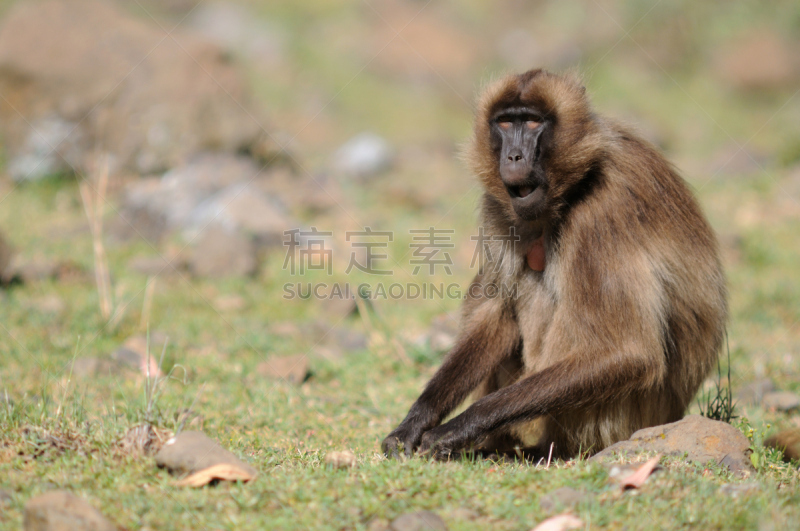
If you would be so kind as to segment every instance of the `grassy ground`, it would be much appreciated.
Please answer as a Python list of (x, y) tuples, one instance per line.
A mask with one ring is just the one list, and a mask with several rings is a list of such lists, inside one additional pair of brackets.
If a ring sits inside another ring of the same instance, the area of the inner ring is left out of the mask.
[[(452, 529), (527, 529), (561, 509), (542, 510), (540, 497), (564, 485), (588, 494), (573, 512), (590, 527), (627, 528), (788, 529), (800, 523), (797, 463), (785, 464), (760, 444), (766, 434), (800, 423), (795, 415), (738, 407), (754, 431), (742, 426), (766, 461), (749, 481), (759, 483), (756, 492), (734, 500), (719, 487), (739, 479), (672, 457), (641, 491), (620, 494), (603, 467), (582, 461), (541, 466), (476, 462), (385, 461), (379, 454), (379, 442), (401, 419), (442, 358), (440, 353), (412, 344), (434, 316), (458, 309), (458, 300), (376, 301), (371, 320), (341, 317), (319, 301), (284, 301), (283, 284), (299, 280), (283, 270), (282, 250), (269, 256), (255, 279), (199, 280), (182, 276), (157, 279), (148, 320), (141, 320), (147, 277), (130, 271), (130, 258), (184, 245), (178, 238), (156, 250), (144, 241), (107, 245), (116, 301), (131, 304), (113, 327), (99, 314), (92, 245), (75, 181), (64, 177), (19, 187), (0, 179), (0, 227), (23, 256), (70, 261), (86, 274), (13, 286), (0, 291), (0, 390), (13, 400), (0, 399), (0, 488), (11, 496), (0, 508), (0, 529), (18, 529), (27, 499), (55, 487), (77, 492), (121, 525), (133, 529), (365, 529), (370, 522), (425, 508), (439, 513)], [(473, 62), (440, 74), (409, 75), (404, 67), (363, 54), (365, 41), (380, 49), (380, 40), (412, 19), (405, 11), (345, 2), (250, 2), (255, 10), (286, 29), (285, 58), (271, 73), (252, 67), (250, 74), (277, 127), (294, 139), (300, 174), (324, 168), (334, 146), (363, 128), (378, 131), (398, 147), (398, 165), (367, 187), (344, 182), (347, 208), (303, 221), (339, 233), (362, 226), (394, 231), (392, 279), (468, 284), (478, 189), (456, 158), (455, 149), (469, 134), (471, 93), (482, 79), (506, 66), (480, 46), (497, 40), (508, 5), (495, 12), (477, 2), (441, 4), (422, 14), (433, 24), (445, 20), (456, 35), (440, 45), (472, 45)], [(800, 175), (797, 148), (800, 101), (790, 88), (754, 95), (732, 91), (699, 65), (696, 53), (663, 69), (652, 62), (649, 36), (681, 14), (659, 6), (627, 38), (620, 30), (585, 53), (580, 64), (597, 107), (653, 128), (696, 191), (722, 241), (731, 295), (730, 347), (734, 389), (766, 375), (780, 388), (800, 393), (800, 246)], [(121, 443), (126, 431), (145, 420), (144, 376), (69, 377), (72, 358), (107, 356), (130, 336), (149, 328), (169, 336), (166, 367), (174, 369), (157, 402), (155, 424), (166, 432), (174, 431), (188, 407), (200, 416), (192, 423), (261, 471), (255, 483), (194, 490), (173, 487), (173, 477)], [(761, 12), (748, 3), (728, 14), (693, 12), (688, 49), (706, 57), (733, 32), (754, 23), (792, 32), (800, 19), (788, 3)], [(453, 274), (413, 278), (408, 261), (409, 229), (454, 228)], [(308, 354), (313, 376), (300, 387), (259, 376), (257, 365), (272, 356)], [(350, 330), (368, 336), (369, 346), (334, 358), (323, 356), (321, 346), (337, 346), (337, 330)], [(766, 157), (757, 166), (725, 167), (727, 147), (741, 145)], [(322, 463), (327, 451), (354, 450), (359, 465), (353, 470), (332, 470)], [(625, 2), (615, 14), (628, 29), (653, 6), (645, 2)], [(333, 279), (354, 284), (375, 279), (342, 273), (348, 257), (336, 256)], [(234, 295), (245, 302), (241, 309), (224, 308), (220, 301)], [(564, 21), (555, 6), (542, 20)], [(474, 511), (474, 519), (465, 519), (460, 507)], [(114, 202), (107, 206), (107, 220), (114, 218)], [(314, 44), (322, 34), (330, 46)]]

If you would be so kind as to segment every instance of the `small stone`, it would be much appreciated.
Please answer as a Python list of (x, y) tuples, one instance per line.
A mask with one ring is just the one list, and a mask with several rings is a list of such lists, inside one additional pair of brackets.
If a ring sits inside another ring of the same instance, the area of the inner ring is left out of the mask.
[(333, 341), (337, 346), (346, 351), (357, 351), (367, 348), (369, 341), (366, 335), (360, 332), (340, 327), (337, 327), (332, 334), (334, 336)]
[(392, 154), (388, 143), (380, 136), (369, 133), (363, 133), (352, 138), (336, 151), (334, 165), (339, 172), (359, 178), (365, 178), (373, 176), (387, 169), (392, 164)]
[(269, 196), (249, 183), (237, 183), (226, 188), (199, 204), (192, 212), (188, 222), (188, 231), (200, 230), (212, 223), (231, 231), (235, 231), (252, 237), (260, 250), (272, 247), (282, 247), (285, 237), (284, 232), (298, 225), (288, 217), (282, 204), (274, 197)]
[(720, 487), (719, 491), (721, 494), (729, 496), (735, 499), (749, 496), (756, 493), (760, 490), (760, 485), (756, 483), (744, 483), (740, 484), (725, 484)]
[(231, 276), (250, 276), (256, 273), (258, 266), (255, 247), (250, 238), (237, 232), (217, 227), (208, 227), (200, 237), (196, 246), (193, 251), (190, 266), (192, 274), (199, 277), (206, 277), (217, 278)]
[(354, 453), (348, 450), (342, 451), (332, 451), (327, 453), (324, 459), (325, 464), (334, 468), (340, 469), (356, 467), (357, 461)]
[(346, 356), (342, 349), (336, 346), (331, 346), (321, 345), (314, 348), (314, 353), (318, 356), (329, 361), (337, 362), (342, 360)]
[(436, 514), (429, 511), (420, 511), (418, 512), (405, 514), (400, 516), (391, 522), (389, 529), (392, 531), (446, 531), (447, 527), (442, 519)]
[(439, 331), (434, 331), (428, 338), (429, 345), (431, 349), (437, 352), (446, 352), (453, 348), (455, 344), (455, 336)]
[(247, 305), (247, 301), (243, 297), (236, 295), (226, 295), (218, 297), (214, 301), (214, 308), (220, 312), (231, 312), (243, 310)]
[(25, 505), (24, 514), (24, 531), (116, 531), (118, 528), (87, 502), (81, 498), (65, 491), (56, 490), (45, 493), (30, 499)]
[(368, 523), (367, 527), (367, 531), (391, 531), (389, 526), (390, 524), (388, 520), (381, 518), (375, 518)]
[(149, 349), (147, 343), (147, 336), (143, 335), (130, 336), (121, 347), (112, 352), (111, 359), (116, 362), (129, 368), (137, 370), (142, 374), (154, 377), (163, 375), (158, 364), (167, 338), (164, 334), (158, 333), (151, 333)]
[(431, 328), (454, 336), (458, 334), (460, 318), (458, 312), (449, 312), (447, 313), (440, 314), (433, 318), (431, 324)]
[(92, 357), (76, 358), (72, 363), (68, 364), (66, 371), (71, 372), (74, 377), (84, 379), (99, 376), (115, 375), (126, 369), (118, 362), (114, 360)]
[(762, 400), (762, 406), (767, 409), (778, 411), (790, 411), (800, 407), (800, 397), (793, 393), (786, 391), (773, 391), (765, 394)]
[(166, 468), (173, 474), (191, 474), (219, 464), (228, 464), (233, 465), (255, 476), (257, 471), (249, 465), (243, 462), (232, 453), (201, 432), (195, 431), (185, 431), (165, 442), (155, 457), (156, 465), (161, 468)]
[(538, 524), (532, 531), (565, 531), (569, 530), (580, 529), (584, 527), (584, 522), (578, 518), (570, 514), (561, 514), (547, 519)]
[(273, 324), (269, 327), (270, 333), (285, 337), (299, 337), (303, 335), (301, 328), (297, 323), (289, 321), (281, 321)]
[(644, 451), (669, 455), (680, 455), (687, 454), (688, 460), (701, 464), (712, 462), (726, 466), (734, 473), (746, 475), (754, 470), (748, 456), (750, 442), (741, 432), (729, 424), (697, 415), (690, 415), (677, 422), (643, 429), (634, 433), (629, 440), (621, 441), (603, 450), (589, 460), (600, 462), (611, 457), (615, 454), (636, 453)]
[(578, 491), (569, 487), (561, 487), (545, 495), (540, 499), (539, 504), (542, 510), (550, 512), (560, 509), (571, 508), (577, 505), (586, 498), (586, 494)]
[(13, 499), (10, 493), (4, 490), (0, 490), (0, 507), (8, 506), (12, 503)]
[(259, 363), (256, 370), (259, 375), (277, 380), (283, 380), (296, 385), (302, 384), (309, 375), (309, 363), (307, 357), (303, 355), (294, 355), (296, 356), (275, 357), (263, 362)]

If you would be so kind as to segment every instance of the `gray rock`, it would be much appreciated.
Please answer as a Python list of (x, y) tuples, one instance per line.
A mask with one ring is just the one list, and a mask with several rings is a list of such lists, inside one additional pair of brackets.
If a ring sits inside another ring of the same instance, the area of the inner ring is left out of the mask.
[(769, 393), (774, 390), (774, 383), (768, 378), (762, 378), (743, 386), (736, 394), (736, 403), (744, 405), (760, 405), (765, 394)]
[(254, 468), (238, 459), (235, 455), (224, 448), (201, 432), (193, 431), (185, 431), (167, 441), (155, 456), (157, 466), (168, 469), (172, 474), (190, 474), (218, 464), (232, 464), (254, 476), (258, 473)]
[(800, 407), (800, 397), (793, 393), (786, 391), (775, 391), (764, 394), (762, 401), (762, 405), (764, 408), (778, 411), (790, 411)]
[(123, 222), (114, 227), (115, 236), (121, 239), (129, 239), (140, 235), (155, 242), (168, 232), (174, 230), (184, 231), (192, 228), (192, 220), (198, 217), (197, 208), (227, 187), (237, 184), (250, 182), (258, 177), (260, 168), (253, 160), (245, 157), (223, 154), (202, 153), (192, 157), (163, 174), (162, 178), (149, 178), (131, 183), (123, 190), (121, 216)]
[(645, 451), (678, 456), (686, 454), (689, 460), (701, 464), (712, 462), (727, 466), (733, 473), (746, 474), (754, 471), (748, 455), (750, 442), (741, 432), (729, 424), (697, 415), (690, 415), (677, 422), (643, 429), (634, 433), (629, 440), (619, 442), (605, 449), (594, 456), (589, 460), (600, 461), (610, 458), (615, 454), (635, 453)]
[(334, 331), (332, 339), (335, 345), (347, 351), (354, 351), (366, 349), (370, 341), (365, 334), (357, 331), (339, 327)]
[(0, 130), (9, 159), (8, 170), (16, 180), (32, 179), (74, 167), (83, 172), (91, 171), (98, 147), (111, 154), (111, 172), (124, 171), (147, 173), (166, 170), (192, 154), (211, 149), (224, 152), (254, 151), (266, 141), (260, 125), (251, 117), (259, 115), (244, 78), (219, 47), (203, 38), (175, 30), (167, 40), (161, 27), (145, 18), (131, 16), (113, 2), (49, 0), (15, 3), (0, 25), (0, 90), (7, 97), (0, 105)]
[(4, 490), (0, 490), (0, 507), (2, 507), (7, 506), (11, 504), (13, 500), (12, 495), (8, 492)]
[(252, 236), (259, 248), (282, 247), (284, 239), (284, 231), (290, 230), (293, 224), (280, 203), (271, 199), (252, 184), (240, 183), (229, 186), (201, 203), (193, 210), (187, 222), (186, 228), (190, 235), (194, 232), (198, 232), (210, 224), (218, 225), (230, 231), (235, 231)]
[(261, 168), (248, 158), (221, 154), (205, 154), (196, 157), (164, 174), (162, 178), (145, 179), (129, 184), (123, 192), (121, 214), (113, 226), (112, 233), (118, 239), (125, 240), (141, 237), (156, 243), (168, 233), (180, 232), (190, 241), (202, 238), (205, 231), (212, 227), (248, 237), (258, 250), (283, 246), (284, 232), (296, 226), (277, 195), (267, 190), (271, 187), (262, 175)]
[(539, 503), (542, 510), (549, 512), (566, 508), (572, 508), (587, 498), (586, 494), (578, 491), (569, 487), (561, 487), (541, 497)]
[(373, 176), (387, 169), (392, 164), (392, 152), (387, 142), (380, 136), (369, 133), (363, 133), (352, 138), (337, 150), (334, 159), (334, 166), (341, 173), (359, 178), (365, 178)]
[(229, 52), (243, 55), (250, 61), (262, 66), (273, 66), (281, 63), (284, 55), (284, 36), (277, 28), (258, 18), (243, 5), (220, 2), (204, 2), (191, 12), (186, 22), (194, 30)]
[(428, 511), (421, 511), (402, 515), (391, 522), (389, 529), (392, 531), (446, 531), (447, 527), (442, 519), (435, 513)]
[(255, 246), (252, 240), (245, 235), (215, 226), (207, 228), (200, 236), (192, 254), (189, 266), (193, 275), (200, 277), (207, 277), (216, 278), (232, 276), (250, 276), (256, 273), (258, 265)]
[(108, 520), (98, 511), (83, 499), (68, 492), (55, 490), (45, 493), (30, 499), (25, 505), (24, 514), (24, 531), (115, 531), (119, 528)]

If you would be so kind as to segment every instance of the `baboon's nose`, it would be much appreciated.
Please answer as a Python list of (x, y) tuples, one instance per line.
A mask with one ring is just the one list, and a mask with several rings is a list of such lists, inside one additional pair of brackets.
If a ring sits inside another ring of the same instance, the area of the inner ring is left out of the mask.
[(511, 163), (516, 162), (523, 161), (524, 157), (521, 150), (516, 148), (510, 151), (507, 155), (507, 162)]

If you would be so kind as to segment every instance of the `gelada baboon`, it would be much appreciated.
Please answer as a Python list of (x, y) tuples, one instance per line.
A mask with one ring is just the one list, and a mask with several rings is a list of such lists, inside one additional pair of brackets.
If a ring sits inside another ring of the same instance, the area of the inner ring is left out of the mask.
[[(490, 84), (480, 99), (467, 161), (484, 186), (481, 211), (485, 234), (492, 237), (486, 259), (468, 292), (478, 295), (493, 292), (486, 287), (516, 286), (516, 297), (470, 297), (465, 300), (460, 334), (454, 347), (400, 425), (383, 440), (383, 451), (390, 456), (417, 451), (442, 459), (469, 450), (506, 452), (524, 447), (533, 456), (553, 450), (553, 456), (563, 458), (598, 451), (641, 428), (679, 420), (718, 357), (727, 315), (726, 289), (715, 237), (685, 182), (655, 148), (624, 127), (593, 112), (581, 83), (572, 77), (534, 70)], [(446, 423), (441, 422), (472, 392), (475, 403)], [(520, 239), (509, 251), (509, 234)]]

